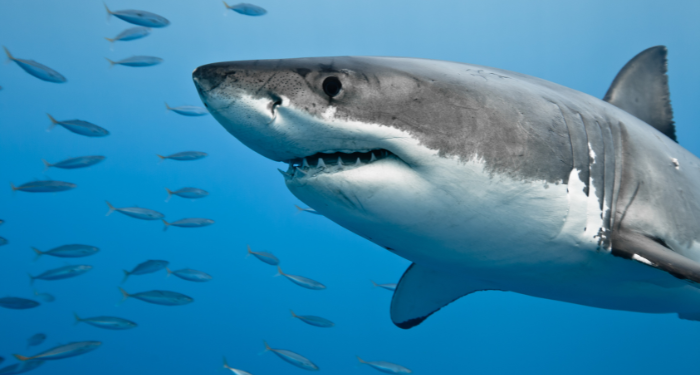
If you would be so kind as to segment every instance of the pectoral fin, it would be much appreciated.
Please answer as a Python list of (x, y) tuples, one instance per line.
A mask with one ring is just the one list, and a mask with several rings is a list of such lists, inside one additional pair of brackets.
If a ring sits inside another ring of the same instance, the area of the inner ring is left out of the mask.
[(485, 282), (443, 272), (439, 272), (414, 263), (406, 271), (399, 282), (393, 296), (391, 304), (391, 319), (396, 326), (403, 329), (408, 329), (420, 324), (429, 316), (450, 303), (466, 295), (479, 291), (497, 290), (492, 284)]
[(700, 283), (700, 263), (695, 261), (675, 252), (658, 241), (639, 233), (627, 230), (622, 230), (613, 232), (612, 241), (612, 255), (621, 257), (639, 262), (666, 272), (680, 279), (686, 279), (695, 283)]

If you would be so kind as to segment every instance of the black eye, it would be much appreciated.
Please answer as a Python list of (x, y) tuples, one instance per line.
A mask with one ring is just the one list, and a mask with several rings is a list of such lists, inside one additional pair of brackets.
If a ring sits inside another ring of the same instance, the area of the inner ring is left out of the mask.
[(325, 93), (331, 98), (337, 96), (341, 89), (342, 89), (342, 85), (340, 81), (337, 77), (327, 77), (323, 82), (322, 86)]

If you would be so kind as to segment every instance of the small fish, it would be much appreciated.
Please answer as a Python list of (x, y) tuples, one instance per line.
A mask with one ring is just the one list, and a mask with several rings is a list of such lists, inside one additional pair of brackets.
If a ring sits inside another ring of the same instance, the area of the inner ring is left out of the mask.
[(170, 24), (169, 20), (159, 15), (150, 12), (138, 10), (130, 10), (112, 11), (105, 5), (105, 7), (108, 14), (108, 17), (113, 15), (125, 21), (136, 25), (148, 27), (159, 28), (165, 27)]
[(0, 369), (0, 375), (12, 375), (24, 373), (31, 371), (39, 367), (46, 362), (42, 360), (32, 360), (30, 361), (22, 362), (12, 365), (4, 367)]
[(279, 265), (280, 262), (278, 258), (272, 254), (268, 252), (260, 252), (252, 251), (249, 245), (247, 248), (248, 254), (255, 256), (256, 258), (265, 263), (271, 265), (275, 266)]
[(397, 284), (395, 283), (378, 284), (371, 280), (370, 280), (372, 283), (374, 287), (378, 287), (391, 291), (395, 291)]
[(166, 109), (174, 112), (184, 116), (196, 117), (197, 116), (203, 116), (209, 114), (208, 110), (202, 107), (185, 105), (186, 106), (171, 107), (165, 102)]
[(173, 226), (187, 228), (196, 228), (208, 226), (214, 223), (214, 220), (203, 218), (187, 218), (181, 219), (170, 223), (163, 219), (163, 222), (165, 226), (163, 230), (165, 231), (169, 226)]
[(61, 267), (54, 269), (49, 270), (37, 276), (29, 275), (30, 279), (30, 284), (33, 284), (34, 280), (38, 279), (43, 280), (57, 280), (75, 277), (83, 274), (87, 272), (93, 268), (93, 266), (87, 265), (69, 265), (67, 266)]
[(166, 267), (166, 271), (168, 272), (168, 276), (172, 274), (184, 280), (196, 282), (206, 282), (211, 280), (212, 276), (208, 274), (201, 271), (194, 270), (190, 268), (173, 271)]
[(334, 326), (334, 323), (324, 318), (316, 316), (306, 315), (297, 315), (291, 310), (292, 317), (297, 318), (306, 323), (313, 326), (325, 328), (329, 328)]
[(124, 270), (123, 271), (125, 275), (122, 283), (126, 282), (126, 281), (130, 275), (140, 275), (153, 273), (163, 269), (166, 269), (169, 263), (168, 261), (158, 260), (148, 260), (137, 265), (131, 272)]
[(113, 38), (104, 38), (111, 43), (118, 41), (129, 41), (138, 39), (143, 38), (150, 35), (151, 31), (148, 27), (133, 27), (123, 31)]
[(265, 351), (271, 351), (279, 357), (285, 361), (295, 366), (306, 370), (313, 371), (318, 371), (320, 368), (308, 359), (296, 353), (287, 350), (281, 349), (272, 349), (264, 340)]
[(77, 187), (75, 184), (67, 182), (47, 180), (42, 180), (40, 181), (35, 181), (26, 183), (16, 187), (11, 183), (11, 187), (13, 191), (19, 191), (35, 193), (52, 192), (58, 192), (65, 191), (73, 189)]
[(51, 122), (51, 124), (47, 130), (51, 130), (54, 126), (59, 125), (63, 126), (66, 129), (74, 133), (90, 137), (102, 137), (107, 136), (111, 133), (105, 129), (97, 125), (81, 120), (71, 120), (59, 121), (54, 118), (49, 114), (47, 114)]
[(145, 220), (157, 220), (162, 219), (166, 216), (156, 211), (144, 208), (134, 207), (130, 207), (116, 208), (108, 202), (106, 202), (109, 208), (109, 212), (105, 215), (108, 216), (113, 212), (116, 211), (128, 216), (138, 219)]
[(47, 161), (43, 158), (42, 160), (45, 166), (45, 170), (54, 167), (64, 169), (75, 169), (88, 167), (99, 163), (106, 158), (103, 156), (86, 156), (80, 157), (71, 158), (52, 164)]
[(72, 357), (84, 354), (98, 348), (103, 343), (96, 341), (85, 341), (83, 342), (76, 342), (58, 346), (51, 349), (30, 357), (13, 354), (16, 358), (22, 361), (26, 361), (38, 359), (45, 360), (54, 360)]
[(185, 305), (194, 302), (193, 298), (176, 292), (155, 290), (133, 294), (129, 294), (121, 288), (119, 288), (123, 296), (122, 302), (131, 297), (150, 303), (155, 304), (169, 306)]
[(28, 309), (35, 308), (41, 304), (35, 301), (17, 297), (4, 297), (0, 299), (0, 307), (11, 309), (17, 309), (19, 310), (24, 309)]
[(29, 338), (27, 341), (27, 347), (40, 345), (44, 342), (47, 337), (46, 334), (41, 333), (37, 333)]
[(302, 208), (297, 205), (295, 205), (295, 206), (299, 212), (305, 212), (317, 215), (322, 215), (315, 210), (311, 208)]
[(98, 252), (100, 250), (96, 247), (87, 245), (75, 244), (67, 245), (60, 246), (50, 250), (43, 252), (33, 247), (32, 246), (33, 251), (37, 254), (35, 260), (39, 259), (43, 255), (47, 255), (56, 257), (67, 258), (71, 258), (84, 257), (92, 255)]
[(74, 316), (76, 320), (75, 324), (82, 322), (86, 323), (93, 326), (100, 328), (112, 330), (122, 330), (131, 329), (137, 327), (137, 323), (124, 319), (116, 317), (101, 316), (90, 318), (81, 318), (74, 312)]
[(57, 83), (63, 83), (67, 81), (63, 75), (44, 65), (32, 60), (19, 59), (12, 56), (7, 48), (3, 47), (9, 60), (15, 62), (18, 66), (31, 75), (45, 81)]
[(206, 191), (201, 189), (188, 187), (173, 191), (169, 190), (171, 189), (166, 188), (168, 195), (166, 202), (173, 196), (171, 195), (176, 195), (184, 198), (195, 199), (202, 198), (207, 196), (210, 194)]
[(236, 375), (252, 375), (251, 373), (241, 370), (233, 368), (228, 365), (225, 356), (223, 359), (223, 366), (224, 368), (229, 370), (235, 374)]
[(35, 290), (34, 291), (34, 295), (38, 298), (46, 302), (51, 302), (55, 301), (55, 297), (52, 295), (48, 293), (40, 293)]
[(132, 67), (145, 67), (157, 65), (163, 62), (163, 59), (157, 57), (149, 56), (134, 56), (118, 61), (114, 61), (106, 58), (109, 62), (111, 67), (115, 65), (120, 65)]
[(0, 246), (3, 246), (8, 244), (9, 242), (8, 240), (2, 237), (0, 237)]
[(402, 366), (395, 364), (383, 361), (366, 361), (362, 360), (358, 355), (357, 357), (358, 361), (363, 364), (366, 364), (375, 369), (379, 371), (384, 373), (397, 374), (405, 374), (412, 373), (412, 371)]
[(191, 161), (201, 159), (209, 155), (203, 152), (193, 151), (188, 151), (186, 152), (181, 152), (166, 156), (156, 155), (162, 160), (170, 159), (180, 161)]
[(283, 276), (287, 278), (294, 283), (302, 287), (309, 289), (315, 290), (319, 290), (326, 289), (326, 286), (318, 282), (308, 278), (302, 276), (285, 274), (278, 265), (278, 273)]
[(250, 16), (264, 16), (267, 12), (265, 9), (255, 5), (247, 3), (241, 3), (229, 6), (224, 0), (224, 4), (228, 10), (230, 9), (240, 14)]

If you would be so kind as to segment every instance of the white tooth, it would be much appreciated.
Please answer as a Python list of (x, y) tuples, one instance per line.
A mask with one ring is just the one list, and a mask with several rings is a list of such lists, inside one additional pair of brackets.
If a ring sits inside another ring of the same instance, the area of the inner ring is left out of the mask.
[(370, 162), (373, 162), (377, 160), (377, 157), (376, 159), (375, 155), (373, 151), (371, 154), (371, 157)]
[(337, 162), (339, 167), (342, 167), (343, 165), (343, 163), (341, 158), (339, 155), (338, 160)]
[(285, 172), (278, 168), (278, 171), (285, 177), (285, 181), (286, 180), (292, 179), (292, 174)]
[(296, 167), (296, 171), (299, 172), (305, 176), (307, 175), (307, 172), (298, 167)]
[(355, 166), (359, 166), (361, 165), (361, 161), (359, 157), (358, 157), (356, 161)]
[(326, 165), (325, 164), (322, 157), (318, 159), (317, 168), (325, 168)]
[(303, 158), (302, 168), (309, 168), (309, 166), (308, 162), (306, 158)]

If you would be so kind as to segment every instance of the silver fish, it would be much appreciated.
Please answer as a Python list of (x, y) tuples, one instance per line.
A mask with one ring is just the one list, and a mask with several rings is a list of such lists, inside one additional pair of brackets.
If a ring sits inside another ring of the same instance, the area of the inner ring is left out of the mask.
[(129, 294), (121, 288), (119, 288), (123, 296), (122, 302), (131, 297), (150, 303), (155, 304), (169, 306), (185, 305), (194, 302), (193, 298), (176, 292), (155, 290), (133, 294)]
[(29, 275), (31, 285), (36, 279), (45, 280), (56, 280), (70, 278), (78, 276), (83, 274), (87, 272), (93, 268), (93, 266), (87, 265), (69, 265), (67, 266), (61, 267), (54, 269), (48, 270), (37, 276)]
[(170, 189), (166, 188), (168, 195), (166, 202), (173, 196), (171, 195), (176, 195), (184, 198), (195, 199), (202, 198), (207, 196), (210, 194), (206, 191), (201, 189), (196, 188), (186, 187), (187, 188), (182, 188), (175, 191), (171, 191)]
[(150, 12), (138, 10), (130, 10), (112, 11), (105, 5), (105, 7), (108, 14), (108, 17), (113, 15), (125, 21), (136, 25), (148, 27), (159, 28), (165, 27), (170, 24), (169, 20), (159, 15)]
[(27, 341), (27, 347), (40, 345), (44, 342), (47, 337), (46, 334), (41, 333), (37, 333), (29, 338)]
[(166, 216), (156, 211), (144, 208), (134, 207), (129, 207), (117, 208), (113, 206), (107, 201), (107, 203), (109, 210), (106, 216), (109, 216), (112, 212), (116, 211), (128, 216), (138, 219), (145, 220), (157, 220), (161, 219)]
[(319, 290), (326, 289), (326, 286), (318, 282), (308, 278), (302, 276), (285, 274), (278, 265), (278, 273), (283, 276), (287, 278), (294, 283), (302, 287), (309, 289), (315, 290)]
[(54, 167), (64, 169), (75, 169), (88, 167), (96, 164), (104, 160), (106, 158), (103, 156), (85, 156), (83, 157), (79, 157), (71, 158), (52, 164), (47, 161), (43, 159), (42, 160), (45, 166), (45, 170)]
[(54, 360), (72, 357), (84, 354), (98, 348), (103, 343), (96, 341), (85, 341), (83, 342), (78, 342), (61, 345), (51, 349), (30, 357), (13, 354), (16, 358), (22, 361), (26, 361), (38, 359), (45, 360)]
[(202, 107), (185, 105), (186, 106), (171, 107), (165, 102), (166, 109), (174, 112), (184, 116), (188, 116), (192, 117), (208, 115), (209, 113), (207, 109)]
[(270, 265), (277, 266), (280, 262), (278, 258), (272, 254), (268, 252), (262, 252), (252, 251), (249, 245), (247, 248), (248, 254), (255, 256), (256, 258), (265, 263)]
[(19, 59), (12, 56), (7, 48), (3, 47), (7, 55), (9, 60), (15, 62), (18, 66), (31, 75), (45, 81), (57, 83), (63, 83), (67, 81), (65, 77), (51, 68), (32, 60)]
[(47, 114), (51, 122), (51, 124), (47, 130), (50, 130), (57, 125), (60, 125), (66, 129), (74, 133), (90, 137), (102, 137), (110, 135), (109, 131), (97, 125), (90, 123), (86, 121), (74, 119), (75, 120), (67, 120), (59, 121), (54, 118), (49, 114)]
[(176, 153), (168, 156), (156, 155), (162, 160), (171, 159), (181, 161), (191, 161), (200, 159), (209, 155), (203, 152), (193, 151), (185, 151), (187, 152), (182, 152)]
[(162, 220), (165, 226), (163, 230), (165, 231), (169, 226), (173, 226), (187, 228), (196, 228), (208, 226), (214, 223), (214, 220), (203, 218), (186, 218), (175, 221), (171, 223), (166, 221), (167, 220)]
[(133, 27), (123, 31), (113, 38), (104, 38), (112, 43), (116, 41), (129, 41), (139, 39), (148, 36), (151, 32), (150, 28), (144, 27)]
[(75, 321), (76, 320), (75, 324), (82, 322), (86, 323), (93, 326), (100, 328), (112, 330), (122, 330), (131, 329), (137, 327), (137, 323), (121, 318), (116, 317), (102, 316), (95, 317), (89, 318), (81, 318), (74, 312)]
[(251, 373), (241, 370), (233, 368), (228, 365), (225, 356), (223, 359), (223, 366), (224, 368), (229, 370), (235, 374), (236, 375), (252, 375)]
[(130, 275), (140, 275), (152, 273), (156, 272), (163, 269), (166, 269), (169, 263), (168, 261), (158, 260), (148, 260), (139, 264), (131, 271), (122, 270), (125, 275), (122, 283), (126, 282), (126, 281)]
[(0, 299), (0, 307), (11, 309), (18, 309), (16, 310), (25, 309), (29, 309), (34, 308), (40, 305), (38, 302), (18, 297), (4, 297)]
[(394, 291), (396, 290), (397, 284), (395, 283), (378, 284), (371, 280), (370, 280), (372, 283), (374, 287), (379, 287), (387, 290)]
[(166, 267), (166, 271), (168, 272), (168, 275), (172, 274), (184, 280), (196, 282), (206, 282), (211, 280), (212, 276), (204, 272), (187, 268), (188, 269), (184, 269), (172, 271)]
[(327, 328), (333, 327), (336, 324), (326, 319), (321, 317), (309, 315), (299, 315), (295, 314), (292, 310), (290, 310), (293, 317), (298, 319), (302, 321), (307, 324), (318, 327)]
[(320, 368), (308, 359), (296, 353), (287, 350), (281, 349), (272, 349), (264, 340), (265, 351), (271, 351), (275, 354), (280, 358), (289, 363), (295, 366), (306, 370), (313, 371), (318, 371)]
[(65, 258), (69, 258), (86, 257), (95, 254), (100, 250), (96, 247), (87, 245), (75, 244), (70, 244), (57, 247), (53, 249), (43, 252), (33, 247), (32, 246), (33, 251), (37, 254), (34, 260), (38, 260), (42, 255), (47, 255), (57, 257)]
[(357, 357), (358, 361), (363, 364), (366, 364), (375, 369), (379, 371), (384, 373), (397, 374), (405, 374), (412, 373), (412, 371), (402, 366), (388, 362), (382, 361), (366, 361), (362, 360), (358, 355)]
[(250, 16), (264, 16), (267, 12), (265, 9), (255, 5), (247, 3), (241, 3), (229, 6), (224, 0), (224, 4), (228, 10), (230, 9), (240, 14)]
[(13, 191), (20, 191), (33, 193), (54, 192), (59, 192), (74, 189), (77, 185), (67, 182), (47, 180), (43, 180), (39, 181), (35, 181), (26, 183), (19, 186), (14, 186), (11, 182), (11, 187)]
[(115, 65), (120, 65), (132, 67), (145, 67), (157, 65), (163, 62), (163, 59), (157, 57), (149, 56), (133, 56), (122, 60), (116, 61), (106, 58), (107, 61), (109, 61), (111, 67)]

